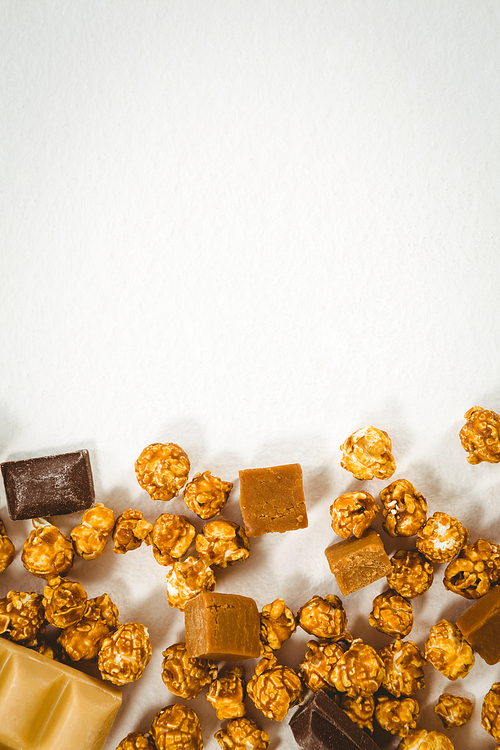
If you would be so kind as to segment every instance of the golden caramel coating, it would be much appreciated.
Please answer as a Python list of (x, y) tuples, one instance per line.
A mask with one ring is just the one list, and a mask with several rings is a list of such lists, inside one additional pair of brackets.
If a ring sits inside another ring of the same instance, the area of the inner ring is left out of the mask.
[(388, 696), (380, 696), (377, 700), (377, 704), (375, 708), (375, 718), (378, 724), (386, 731), (394, 735), (398, 735), (405, 738), (416, 726), (420, 711), (419, 704), (415, 699), (410, 697), (396, 698), (392, 698)]
[(387, 479), (395, 473), (396, 465), (391, 453), (392, 443), (387, 433), (372, 426), (368, 426), (353, 433), (339, 448), (343, 453), (340, 466), (351, 472), (355, 478), (361, 480), (376, 479)]
[(185, 642), (179, 642), (168, 647), (162, 654), (164, 658), (162, 664), (162, 681), (173, 694), (186, 699), (193, 699), (200, 693), (204, 686), (210, 684), (217, 676), (217, 667), (214, 660), (188, 657)]
[(185, 516), (165, 513), (159, 516), (154, 523), (152, 530), (145, 540), (147, 544), (152, 545), (155, 559), (161, 565), (168, 565), (184, 556), (187, 552), (196, 534), (195, 528)]
[(385, 675), (384, 663), (374, 648), (359, 639), (355, 639), (348, 650), (343, 653), (334, 666), (331, 673), (331, 681), (338, 692), (345, 692), (352, 697), (367, 697), (372, 695), (378, 690), (384, 679)]
[(42, 596), (34, 592), (27, 592), (9, 591), (5, 597), (0, 599), (0, 634), (13, 641), (29, 646), (35, 646), (39, 636), (44, 629), (45, 625), (44, 610), (42, 600)]
[(223, 519), (218, 519), (206, 523), (196, 538), (196, 550), (200, 558), (204, 560), (208, 565), (215, 565), (222, 568), (232, 565), (237, 562), (245, 560), (250, 556), (250, 541), (243, 527), (233, 522)]
[(99, 503), (94, 506), (86, 510), (83, 514), (81, 524), (77, 525), (70, 533), (74, 548), (77, 555), (85, 559), (90, 560), (98, 558), (103, 553), (108, 540), (109, 535), (113, 529), (115, 521), (113, 510), (105, 507), (103, 503)]
[(29, 647), (35, 651), (47, 657), (56, 661), (63, 661), (63, 657), (62, 650), (58, 645), (59, 644), (50, 643), (42, 637), (36, 645), (30, 645)]
[(465, 640), (459, 628), (445, 619), (441, 619), (437, 624), (431, 627), (429, 636), (425, 644), (425, 659), (450, 680), (454, 680), (465, 677), (473, 667), (475, 660), (473, 650), (469, 643)]
[(142, 512), (136, 509), (127, 509), (117, 518), (113, 532), (114, 552), (118, 554), (124, 554), (129, 551), (139, 548), (143, 542), (153, 530), (153, 525), (144, 519)]
[(379, 655), (384, 665), (385, 673), (382, 683), (383, 687), (395, 697), (406, 696), (412, 696), (416, 691), (425, 688), (424, 668), (426, 661), (423, 654), (413, 641), (405, 641), (397, 640), (379, 650)]
[(332, 670), (344, 652), (343, 648), (337, 643), (326, 640), (318, 641), (310, 640), (307, 644), (308, 649), (299, 665), (299, 675), (306, 688), (314, 692), (323, 689), (329, 690), (334, 687), (332, 679)]
[(239, 718), (244, 716), (247, 711), (243, 702), (245, 694), (244, 673), (243, 667), (239, 665), (225, 668), (210, 685), (206, 698), (213, 706), (216, 711), (217, 718), (221, 720)]
[(31, 532), (23, 547), (21, 558), (24, 567), (35, 576), (48, 579), (65, 574), (73, 565), (74, 552), (71, 539), (62, 534), (56, 526), (45, 522), (39, 525), (34, 521), (37, 525)]
[(210, 470), (205, 472), (196, 474), (193, 478), (186, 486), (184, 492), (184, 500), (188, 508), (201, 518), (206, 520), (212, 518), (220, 513), (226, 504), (233, 485), (231, 482), (227, 482), (217, 477), (212, 476)]
[(229, 721), (224, 729), (219, 730), (214, 736), (220, 746), (224, 750), (266, 750), (269, 746), (269, 734), (262, 729), (255, 721), (246, 717)]
[(492, 686), (483, 700), (481, 712), (481, 726), (500, 744), (500, 682), (496, 682)]
[(282, 598), (278, 598), (271, 603), (264, 606), (260, 615), (261, 626), (260, 627), (260, 636), (264, 649), (278, 650), (281, 646), (296, 630), (296, 620), (294, 614), (286, 605)]
[(448, 693), (443, 693), (440, 697), (434, 709), (435, 713), (439, 716), (445, 728), (448, 729), (461, 726), (468, 722), (472, 716), (474, 705), (473, 701), (466, 698)]
[(408, 480), (400, 479), (393, 482), (380, 492), (379, 496), (382, 503), (382, 512), (384, 516), (383, 527), (388, 534), (393, 537), (407, 537), (415, 535), (426, 522), (427, 510), (427, 501)]
[(150, 731), (156, 750), (202, 750), (203, 746), (201, 727), (199, 720), (195, 712), (182, 704), (176, 703), (157, 712), (153, 720)]
[(336, 498), (330, 507), (331, 525), (334, 532), (338, 535), (346, 539), (352, 534), (358, 539), (363, 533), (372, 523), (379, 511), (379, 507), (372, 496), (366, 492), (360, 491), (345, 493)]
[(191, 556), (182, 561), (176, 561), (170, 565), (166, 575), (167, 583), (167, 596), (169, 605), (183, 611), (187, 602), (192, 598), (203, 591), (210, 591), (214, 590), (216, 582), (214, 574), (212, 570), (203, 560)]
[(177, 496), (180, 490), (185, 484), (189, 475), (190, 463), (187, 455), (181, 447), (173, 443), (155, 443), (148, 446), (142, 451), (135, 464), (136, 477), (142, 489), (147, 491), (152, 500), (161, 500), (168, 501)]
[(433, 583), (434, 573), (432, 564), (416, 549), (410, 550), (397, 550), (391, 558), (391, 564), (392, 568), (390, 572), (387, 576), (388, 585), (402, 596), (409, 599), (414, 598), (421, 595), (427, 591)]
[(49, 581), (44, 588), (43, 597), (43, 605), (45, 609), (45, 616), (48, 622), (58, 628), (62, 629), (75, 624), (83, 617), (87, 606), (87, 594), (84, 588), (79, 582), (69, 581), (59, 577), (55, 577)]
[(15, 554), (15, 548), (13, 543), (6, 533), (5, 525), (0, 518), (0, 573), (4, 571), (13, 561)]
[(318, 595), (314, 595), (310, 600), (300, 608), (297, 614), (297, 623), (308, 633), (322, 639), (340, 640), (346, 638), (347, 618), (341, 599), (335, 595), (328, 595), (323, 598)]
[(429, 732), (425, 729), (412, 732), (404, 738), (398, 746), (397, 750), (455, 750), (453, 744), (449, 738), (439, 732), (433, 731)]
[(462, 446), (468, 454), (467, 461), (472, 464), (477, 464), (483, 461), (494, 463), (500, 462), (500, 416), (493, 411), (474, 406), (465, 413), (464, 417), (467, 421), (460, 431), (459, 435)]
[(120, 626), (110, 635), (103, 639), (98, 656), (98, 666), (103, 679), (120, 686), (133, 682), (140, 678), (144, 670), (151, 660), (152, 652), (152, 646), (148, 630), (142, 623), (127, 623)]
[(287, 666), (278, 665), (275, 655), (271, 654), (262, 658), (257, 664), (254, 673), (247, 686), (247, 693), (257, 708), (269, 719), (280, 721), (284, 719), (289, 709), (298, 704), (303, 699), (303, 688), (300, 678), (294, 670)]
[(139, 732), (131, 732), (120, 742), (116, 749), (117, 750), (155, 750), (155, 746), (150, 736)]
[(375, 699), (371, 696), (360, 696), (354, 697), (344, 694), (340, 700), (340, 706), (347, 714), (354, 723), (361, 728), (373, 733), (373, 720), (375, 708)]
[(445, 570), (443, 583), (447, 589), (469, 599), (478, 599), (488, 592), (490, 588), (500, 580), (500, 546), (496, 544), (480, 538), (475, 543), (467, 545), (461, 550), (457, 558), (450, 562)]
[(404, 638), (409, 634), (413, 626), (413, 608), (411, 602), (393, 591), (389, 590), (377, 595), (373, 601), (372, 610), (369, 616), (369, 624), (381, 632), (386, 634), (394, 638)]
[(74, 625), (65, 628), (58, 637), (58, 642), (72, 661), (87, 660), (92, 660), (96, 658), (101, 647), (103, 641), (108, 635), (119, 627), (117, 607), (113, 603), (108, 594), (102, 594), (101, 596), (88, 600), (86, 610), (82, 619)]
[(452, 561), (467, 543), (469, 538), (468, 531), (457, 519), (445, 513), (436, 511), (419, 531), (416, 543), (417, 548), (431, 563), (443, 563)]

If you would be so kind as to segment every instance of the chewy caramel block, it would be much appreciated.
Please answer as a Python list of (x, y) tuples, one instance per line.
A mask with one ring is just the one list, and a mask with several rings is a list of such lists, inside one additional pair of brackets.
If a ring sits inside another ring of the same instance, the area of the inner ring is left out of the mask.
[(351, 538), (332, 545), (324, 551), (331, 571), (335, 576), (337, 583), (342, 594), (347, 595), (387, 575), (391, 569), (391, 564), (379, 535), (372, 529), (367, 529), (360, 538)]
[(458, 619), (456, 623), (463, 636), (477, 653), (481, 656), (488, 665), (497, 664), (500, 660), (500, 586), (494, 586), (483, 597), (479, 599)]
[(187, 602), (185, 609), (185, 634), (186, 648), (188, 656), (232, 661), (259, 657), (260, 653), (260, 615), (254, 599), (240, 595), (210, 592), (203, 592)]
[(0, 750), (101, 750), (105, 742), (121, 703), (121, 693), (117, 688), (5, 639), (0, 637)]
[(253, 537), (272, 532), (284, 532), (308, 527), (308, 522), (303, 487), (302, 469), (299, 463), (285, 465), (263, 468), (247, 469), (239, 472), (240, 482), (240, 507), (246, 532), (249, 537)]

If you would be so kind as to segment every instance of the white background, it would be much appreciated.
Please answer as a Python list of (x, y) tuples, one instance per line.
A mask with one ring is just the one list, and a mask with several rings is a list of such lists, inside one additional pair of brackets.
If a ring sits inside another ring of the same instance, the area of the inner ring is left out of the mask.
[[(295, 612), (312, 594), (338, 593), (322, 551), (336, 539), (330, 527), (329, 506), (336, 496), (356, 486), (377, 494), (385, 482), (358, 483), (339, 466), (341, 442), (356, 429), (371, 423), (390, 433), (399, 476), (409, 479), (427, 498), (430, 512), (446, 510), (468, 525), (472, 542), (480, 536), (499, 542), (498, 502), (500, 465), (470, 466), (457, 438), (465, 411), (475, 404), (500, 411), (499, 114), (500, 6), (492, 1), (247, 0), (2, 0), (0, 7), (1, 156), (0, 389), (0, 460), (50, 454), (85, 447), (90, 451), (98, 500), (119, 511), (138, 506), (152, 522), (161, 512), (189, 513), (180, 497), (167, 506), (150, 501), (134, 479), (134, 461), (145, 446), (155, 441), (179, 443), (189, 455), (193, 472), (207, 469), (236, 484), (225, 516), (238, 520), (238, 469), (296, 462), (303, 465), (310, 528), (254, 540), (249, 562), (218, 574), (217, 590), (253, 595), (260, 607), (281, 595)], [(100, 561), (77, 561), (69, 577), (83, 582), (92, 597), (108, 591), (119, 608), (121, 622), (141, 620), (151, 629), (155, 656), (140, 681), (123, 689), (124, 704), (105, 747), (112, 750), (129, 731), (146, 731), (156, 711), (176, 700), (161, 682), (161, 650), (183, 637), (183, 617), (167, 605), (164, 574), (147, 547), (118, 557), (109, 546)], [(451, 684), (429, 665), (419, 727), (443, 729), (432, 708), (444, 689), (476, 698), (476, 710), (469, 726), (448, 733), (458, 750), (494, 748), (494, 741), (478, 725), (482, 698), (500, 672), (478, 660), (467, 680)], [(414, 603), (417, 623), (411, 636), (422, 648), (430, 626), (443, 616), (455, 619), (470, 603), (444, 591), (440, 567), (432, 590)], [(42, 591), (43, 582), (24, 572), (18, 556), (31, 523), (9, 521), (2, 493), (0, 511), (19, 553), (0, 581), (0, 597), (12, 588)], [(388, 641), (365, 623), (374, 596), (385, 588), (383, 581), (345, 599), (350, 631), (378, 646)], [(203, 695), (191, 704), (200, 715), (206, 747), (213, 750), (219, 721)], [(271, 733), (273, 749), (295, 747), (288, 725), (267, 721), (249, 703), (249, 713)], [(278, 655), (281, 661), (297, 667), (309, 636), (298, 631)], [(68, 517), (57, 520), (67, 532), (80, 519)], [(399, 545), (385, 536), (389, 553)]]

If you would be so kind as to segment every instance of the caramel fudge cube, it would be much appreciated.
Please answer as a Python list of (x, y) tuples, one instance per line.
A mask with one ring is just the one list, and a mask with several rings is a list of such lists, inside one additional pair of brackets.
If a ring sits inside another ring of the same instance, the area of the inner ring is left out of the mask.
[(391, 563), (385, 551), (383, 543), (377, 532), (370, 528), (359, 538), (351, 538), (332, 545), (324, 551), (331, 571), (335, 577), (341, 593), (347, 595), (387, 575), (391, 569)]
[(253, 537), (272, 532), (283, 532), (307, 527), (308, 522), (303, 487), (302, 470), (299, 463), (263, 468), (248, 469), (239, 472), (240, 482), (240, 507), (247, 535)]
[(500, 586), (494, 586), (484, 596), (476, 601), (456, 622), (459, 629), (474, 651), (480, 655), (488, 665), (497, 664), (500, 660)]
[(185, 638), (187, 654), (192, 658), (198, 657), (230, 661), (257, 658), (260, 654), (260, 615), (254, 599), (240, 595), (210, 592), (202, 592), (187, 603), (185, 609)]

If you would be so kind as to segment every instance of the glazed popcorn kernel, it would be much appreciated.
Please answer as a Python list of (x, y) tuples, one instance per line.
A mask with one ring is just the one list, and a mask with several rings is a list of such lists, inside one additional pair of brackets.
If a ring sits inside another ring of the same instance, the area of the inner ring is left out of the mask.
[(176, 703), (157, 712), (153, 720), (150, 731), (156, 750), (202, 750), (203, 746), (201, 727), (199, 720), (195, 712), (182, 704)]
[(153, 530), (153, 525), (145, 520), (141, 511), (134, 509), (128, 509), (117, 518), (113, 532), (114, 552), (118, 554), (124, 554), (129, 551), (139, 548)]
[(472, 715), (474, 704), (472, 701), (464, 697), (447, 693), (443, 693), (440, 697), (434, 709), (435, 713), (439, 716), (445, 728), (448, 729), (461, 726), (468, 722)]
[(412, 641), (405, 641), (397, 640), (379, 650), (379, 654), (384, 666), (385, 672), (382, 682), (382, 686), (395, 697), (406, 696), (412, 696), (416, 691), (425, 688), (424, 667), (426, 663), (424, 656), (416, 644)]
[(154, 523), (152, 530), (146, 539), (146, 543), (151, 544), (153, 549), (153, 554), (157, 562), (161, 565), (168, 565), (184, 556), (187, 552), (196, 534), (195, 528), (185, 516), (165, 513), (159, 516)]
[(283, 598), (278, 598), (271, 603), (264, 606), (260, 615), (261, 624), (260, 629), (260, 636), (264, 649), (278, 650), (281, 646), (296, 630), (296, 619), (292, 612), (285, 604)]
[(227, 482), (217, 477), (212, 476), (210, 470), (203, 473), (198, 473), (194, 477), (186, 486), (184, 492), (184, 499), (186, 506), (202, 519), (208, 519), (212, 518), (220, 513), (226, 504), (233, 485), (231, 482)]
[(465, 677), (472, 668), (475, 661), (472, 647), (464, 638), (458, 627), (442, 618), (437, 624), (431, 627), (429, 636), (425, 644), (425, 658), (448, 679), (453, 680)]
[(411, 602), (393, 591), (389, 590), (382, 593), (375, 597), (373, 601), (372, 610), (369, 616), (369, 624), (377, 630), (394, 638), (402, 638), (407, 636), (410, 632), (413, 626), (413, 608)]
[(91, 660), (97, 657), (104, 638), (119, 627), (117, 607), (113, 603), (108, 594), (102, 594), (101, 596), (88, 600), (86, 610), (82, 619), (75, 624), (65, 628), (58, 637), (58, 642), (66, 654), (72, 661)]
[(455, 750), (454, 746), (450, 739), (441, 733), (434, 731), (429, 732), (424, 729), (412, 732), (404, 738), (398, 746), (398, 750)]
[(500, 462), (500, 416), (493, 411), (474, 406), (465, 413), (464, 417), (467, 421), (460, 431), (459, 435), (462, 446), (468, 454), (467, 461), (472, 464), (477, 464), (483, 461), (494, 463)]
[(45, 617), (50, 624), (62, 629), (75, 624), (81, 620), (85, 612), (87, 605), (87, 594), (83, 586), (77, 582), (66, 580), (60, 577), (55, 577), (49, 581), (44, 588), (43, 597), (43, 604), (45, 611)]
[(337, 643), (326, 640), (318, 641), (310, 640), (307, 644), (308, 649), (305, 654), (304, 659), (300, 662), (298, 672), (301, 679), (306, 688), (314, 692), (323, 689), (329, 690), (334, 687), (332, 680), (332, 670), (344, 652), (343, 648)]
[(375, 708), (375, 718), (378, 724), (386, 731), (394, 735), (404, 737), (408, 735), (416, 726), (420, 711), (418, 702), (413, 697), (393, 698), (386, 696), (380, 696), (377, 700), (377, 704)]
[(294, 670), (287, 666), (278, 665), (275, 655), (271, 654), (265, 656), (257, 663), (254, 674), (247, 685), (247, 693), (257, 708), (263, 713), (266, 718), (280, 721), (284, 719), (289, 709), (298, 704), (303, 699), (303, 688), (300, 678)]
[(210, 684), (217, 676), (217, 666), (213, 660), (198, 658), (190, 658), (187, 654), (185, 642), (179, 642), (168, 647), (162, 654), (164, 658), (162, 664), (162, 680), (169, 690), (174, 694), (185, 699), (193, 699), (200, 693), (204, 686)]
[(373, 696), (358, 697), (352, 697), (345, 693), (340, 699), (340, 706), (354, 723), (362, 729), (366, 729), (369, 733), (373, 732), (373, 719), (375, 707), (375, 701)]
[(384, 663), (374, 648), (359, 639), (355, 639), (347, 651), (342, 654), (332, 669), (331, 680), (335, 688), (340, 692), (345, 692), (352, 697), (365, 697), (373, 695), (380, 687), (385, 675)]
[(391, 570), (387, 576), (388, 585), (402, 596), (409, 599), (414, 598), (421, 595), (427, 591), (433, 583), (434, 573), (432, 564), (416, 549), (406, 550), (401, 550), (396, 551), (391, 558)]
[(481, 714), (481, 726), (500, 744), (500, 682), (496, 682), (492, 686), (483, 700)]
[(81, 524), (77, 525), (70, 533), (74, 548), (77, 555), (85, 559), (90, 560), (96, 559), (103, 553), (108, 540), (109, 535), (112, 531), (115, 523), (114, 512), (110, 509), (105, 507), (101, 502), (83, 513)]
[(334, 532), (338, 535), (346, 539), (352, 534), (359, 538), (363, 533), (372, 523), (379, 511), (379, 507), (372, 496), (365, 491), (344, 493), (334, 500), (330, 507), (331, 525)]
[(6, 532), (5, 525), (0, 518), (0, 573), (4, 571), (13, 561), (15, 553), (15, 549), (14, 545)]
[(57, 527), (46, 522), (32, 521), (36, 525), (23, 545), (21, 559), (24, 566), (29, 572), (36, 576), (47, 580), (65, 573), (73, 566), (74, 551), (71, 540), (60, 532)]
[(215, 576), (212, 570), (203, 560), (191, 556), (182, 561), (176, 561), (170, 565), (166, 575), (167, 583), (167, 596), (169, 605), (183, 611), (187, 602), (203, 591), (210, 591), (214, 590), (216, 583)]
[(131, 732), (120, 742), (116, 749), (117, 750), (155, 750), (155, 746), (149, 734), (145, 734), (138, 732)]
[(36, 646), (38, 638), (45, 626), (44, 611), (42, 601), (42, 596), (34, 592), (27, 592), (9, 591), (5, 597), (0, 599), (0, 634), (12, 641), (29, 646)]
[(145, 448), (141, 453), (135, 464), (135, 471), (137, 479), (141, 488), (147, 491), (152, 500), (161, 500), (168, 501), (177, 496), (180, 490), (185, 484), (189, 475), (190, 465), (188, 456), (181, 447), (173, 443), (154, 443)]
[(152, 655), (152, 646), (147, 628), (141, 623), (127, 623), (122, 625), (110, 635), (103, 639), (98, 656), (98, 667), (103, 679), (120, 686), (130, 683), (140, 678), (144, 670), (149, 663)]
[(255, 721), (246, 717), (228, 721), (225, 729), (219, 730), (214, 736), (220, 746), (224, 750), (266, 750), (269, 746), (269, 734), (263, 730)]
[(328, 595), (323, 598), (318, 595), (314, 595), (310, 600), (300, 608), (297, 614), (297, 622), (306, 632), (319, 638), (335, 640), (340, 640), (346, 638), (347, 617), (342, 602), (338, 596), (334, 595)]
[(240, 665), (224, 669), (210, 685), (206, 698), (213, 706), (216, 711), (217, 718), (221, 720), (238, 718), (244, 716), (246, 712), (244, 701), (245, 690), (244, 677), (244, 669)]
[(391, 453), (392, 443), (387, 433), (372, 426), (368, 426), (353, 433), (339, 448), (344, 453), (341, 462), (341, 467), (349, 471), (359, 480), (378, 479), (387, 479), (395, 473), (396, 465)]
[(461, 550), (457, 558), (451, 561), (445, 570), (443, 583), (447, 589), (469, 599), (478, 599), (488, 592), (490, 588), (500, 580), (500, 546), (484, 539), (480, 539), (474, 543), (467, 545)]
[(204, 560), (208, 565), (215, 565), (222, 568), (232, 565), (236, 562), (246, 560), (250, 553), (250, 541), (244, 529), (236, 523), (223, 519), (216, 519), (205, 524), (195, 540), (196, 550), (200, 558)]
[(407, 537), (415, 535), (426, 522), (427, 508), (427, 501), (408, 480), (402, 479), (393, 482), (378, 494), (382, 503), (382, 511), (384, 518), (383, 527), (388, 534), (393, 537)]
[(431, 563), (440, 563), (449, 562), (459, 554), (461, 550), (468, 542), (468, 530), (455, 518), (445, 513), (437, 511), (433, 514), (419, 531), (416, 543), (417, 548)]

